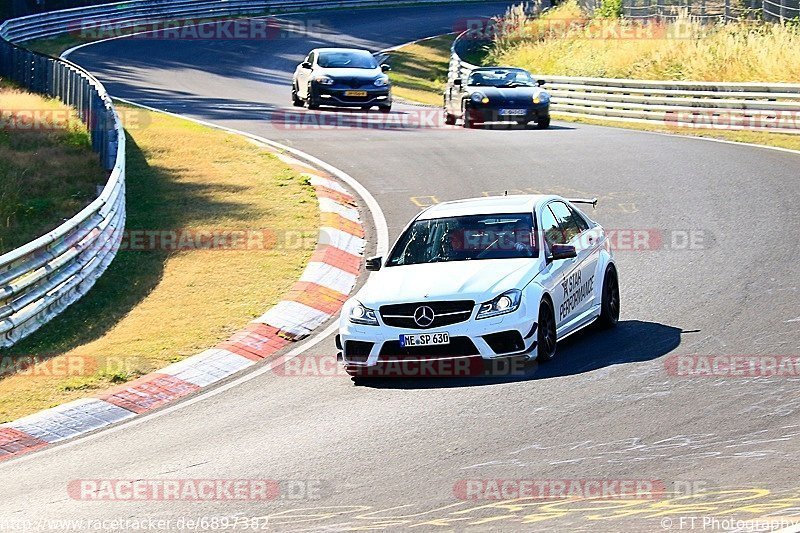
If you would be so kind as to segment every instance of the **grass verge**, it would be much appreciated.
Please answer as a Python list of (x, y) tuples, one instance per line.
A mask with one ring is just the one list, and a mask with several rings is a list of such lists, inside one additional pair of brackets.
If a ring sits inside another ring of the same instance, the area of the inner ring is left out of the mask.
[[(15, 374), (0, 374), (0, 422), (73, 400), (137, 377), (204, 350), (231, 335), (280, 300), (281, 295), (298, 279), (315, 245), (319, 224), (315, 195), (307, 180), (269, 153), (242, 138), (180, 119), (119, 105), (122, 117), (128, 123), (127, 232), (182, 230), (187, 236), (202, 231), (248, 231), (257, 236), (264, 230), (278, 239), (275, 246), (245, 250), (186, 250), (152, 249), (145, 251), (121, 250), (112, 264), (89, 293), (60, 316), (27, 339), (0, 354), (4, 366), (35, 356), (46, 362)], [(71, 366), (76, 370), (57, 373), (59, 368)], [(130, 246), (139, 247), (131, 237)]]
[[(425, 103), (434, 103), (441, 104), (441, 93), (444, 89), (427, 81), (431, 79), (446, 79), (451, 45), (455, 35), (436, 37), (437, 40), (425, 46), (422, 51), (417, 45), (411, 45), (389, 54), (394, 65), (396, 60), (394, 58), (401, 54), (404, 62), (410, 65), (438, 65), (438, 72), (421, 69), (407, 69), (403, 71), (407, 86), (414, 87), (416, 92), (407, 94), (407, 99)], [(709, 138), (777, 147), (796, 150), (800, 150), (800, 135), (765, 132), (683, 128), (633, 122), (622, 122), (598, 119), (584, 119), (553, 113), (554, 118), (565, 121), (640, 130)]]
[(404, 47), (389, 54), (392, 69), (389, 73), (392, 84), (392, 91), (395, 96), (405, 99), (433, 105), (442, 105), (444, 89), (446, 84), (449, 64), (449, 52), (455, 35), (445, 35), (422, 40)]
[(0, 253), (4, 253), (22, 245), (46, 233), (77, 213), (96, 197), (97, 187), (106, 183), (107, 176), (91, 146), (89, 133), (74, 111), (58, 101), (24, 91), (0, 79), (0, 178)]
[(514, 29), (497, 39), (489, 56), (490, 62), (519, 66), (537, 74), (575, 76), (671, 80), (738, 82), (800, 82), (800, 25), (746, 21), (703, 25), (685, 16), (666, 24), (644, 24), (626, 19), (588, 18), (582, 14), (576, 0), (570, 0), (534, 19), (526, 18), (519, 11), (511, 10), (506, 17), (506, 26)]

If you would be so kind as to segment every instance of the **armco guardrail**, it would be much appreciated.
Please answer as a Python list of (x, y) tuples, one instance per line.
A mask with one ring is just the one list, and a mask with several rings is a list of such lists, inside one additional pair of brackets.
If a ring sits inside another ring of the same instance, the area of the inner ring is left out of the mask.
[[(36, 54), (2, 39), (0, 45), (0, 75), (36, 92), (54, 97), (75, 108), (90, 131), (93, 147), (111, 174), (98, 198), (72, 218), (47, 234), (19, 248), (0, 256), (0, 346), (7, 347), (36, 330), (87, 292), (113, 259), (121, 241), (125, 217), (125, 143), (124, 132), (111, 101), (102, 85), (89, 74), (73, 64)], [(5, 24), (0, 29), (0, 36), (5, 36)]]
[(453, 3), (465, 3), (471, 0), (340, 0), (336, 1), (320, 0), (134, 0), (125, 2), (77, 8), (18, 18), (5, 22), (5, 38), (18, 42), (51, 36), (72, 31), (79, 32), (86, 28), (92, 31), (113, 31), (154, 21), (179, 18), (218, 17), (264, 14), (276, 14), (300, 10), (306, 11), (347, 8)]
[[(88, 73), (72, 63), (36, 54), (15, 44), (65, 33), (91, 31), (116, 37), (122, 29), (166, 19), (191, 19), (288, 12), (287, 11), (443, 3), (420, 0), (296, 0), (276, 1), (254, 0), (134, 0), (123, 2), (77, 8), (34, 15), (8, 20), (0, 28), (0, 75), (34, 91), (54, 97), (76, 108), (91, 132), (93, 146), (110, 172), (110, 177), (99, 197), (71, 219), (49, 233), (24, 246), (0, 256), (0, 347), (7, 347), (39, 328), (87, 292), (115, 256), (122, 238), (125, 219), (125, 141), (124, 132), (111, 100), (102, 85)], [(443, 0), (450, 3), (463, 3), (465, 0)]]
[[(578, 117), (699, 128), (760, 130), (800, 134), (800, 84), (789, 84), (662, 81), (554, 76), (536, 76), (546, 81), (545, 87), (551, 95), (551, 112)], [(449, 78), (466, 77), (476, 66), (463, 61), (460, 56), (466, 44), (461, 34), (452, 46)]]

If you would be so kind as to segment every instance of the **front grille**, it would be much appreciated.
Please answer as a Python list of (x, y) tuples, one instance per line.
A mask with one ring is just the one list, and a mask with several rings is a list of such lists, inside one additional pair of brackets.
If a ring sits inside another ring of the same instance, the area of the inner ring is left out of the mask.
[[(380, 311), (383, 322), (389, 326), (410, 329), (428, 329), (441, 327), (466, 321), (470, 318), (475, 304), (473, 300), (464, 300), (460, 301), (424, 302), (397, 304), (381, 306)], [(423, 327), (417, 324), (414, 319), (414, 314), (420, 306), (426, 306), (432, 308), (434, 315), (434, 320), (430, 325)]]
[(483, 336), (484, 339), (493, 351), (497, 354), (512, 353), (522, 351), (525, 346), (522, 336), (517, 330), (512, 330)]
[(414, 347), (401, 347), (399, 340), (393, 341), (387, 341), (382, 345), (380, 353), (380, 358), (385, 360), (394, 356), (412, 356), (440, 358), (479, 355), (479, 351), (469, 337), (450, 337), (450, 343), (446, 345), (418, 346)]
[(344, 357), (350, 362), (354, 362), (363, 363), (367, 361), (370, 352), (374, 344), (373, 342), (357, 341), (345, 341)]
[(374, 84), (374, 80), (370, 79), (344, 78), (337, 78), (335, 82), (339, 85), (349, 87), (347, 88), (351, 89), (371, 88)]

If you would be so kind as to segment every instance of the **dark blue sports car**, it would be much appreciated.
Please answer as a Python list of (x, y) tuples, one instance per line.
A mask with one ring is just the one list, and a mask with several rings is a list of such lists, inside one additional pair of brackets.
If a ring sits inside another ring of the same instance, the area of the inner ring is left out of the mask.
[(473, 127), (476, 123), (499, 122), (513, 122), (524, 125), (534, 120), (538, 129), (548, 128), (550, 123), (550, 95), (540, 87), (544, 82), (535, 80), (526, 70), (518, 68), (494, 67), (482, 67), (472, 71), (466, 80), (455, 79), (447, 87), (444, 98), (445, 123), (452, 125), (461, 117), (465, 128)]

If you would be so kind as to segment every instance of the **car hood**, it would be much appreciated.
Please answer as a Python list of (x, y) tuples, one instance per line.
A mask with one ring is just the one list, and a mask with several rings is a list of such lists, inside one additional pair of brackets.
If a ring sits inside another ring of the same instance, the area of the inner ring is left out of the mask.
[(497, 88), (495, 87), (471, 86), (467, 88), (470, 94), (477, 92), (484, 94), (491, 100), (498, 101), (518, 102), (529, 104), (534, 96), (543, 92), (542, 88), (536, 87)]
[(490, 299), (512, 288), (523, 288), (537, 275), (541, 268), (541, 260), (534, 258), (520, 258), (445, 262), (414, 265), (386, 267), (374, 273), (359, 293), (357, 299), (367, 307), (396, 303), (426, 301), (471, 299), (479, 303)]
[(349, 68), (326, 68), (318, 67), (318, 74), (329, 76), (336, 79), (347, 78), (352, 78), (362, 80), (373, 80), (383, 74), (380, 68), (371, 69)]

